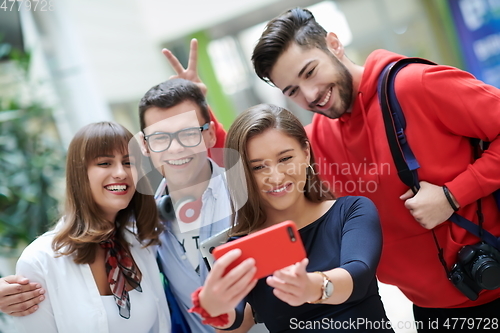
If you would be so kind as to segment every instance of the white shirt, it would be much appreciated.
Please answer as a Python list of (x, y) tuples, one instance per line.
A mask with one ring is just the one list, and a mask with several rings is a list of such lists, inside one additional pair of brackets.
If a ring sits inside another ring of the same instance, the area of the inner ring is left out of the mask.
[(107, 316), (109, 331), (112, 332), (123, 332), (148, 333), (152, 331), (158, 315), (156, 309), (156, 305), (153, 292), (147, 284), (141, 283), (142, 293), (135, 290), (129, 290), (129, 296), (131, 305), (130, 312), (130, 317), (126, 319), (120, 316), (114, 295), (102, 295), (101, 299), (105, 308)]
[[(46, 291), (45, 295), (46, 299), (39, 304), (39, 309), (34, 313), (28, 316), (14, 318), (20, 333), (30, 333), (34, 332), (47, 333), (118, 333), (135, 332), (130, 330), (125, 331), (119, 328), (112, 330), (108, 327), (108, 320), (107, 313), (94, 279), (89, 264), (75, 264), (72, 256), (65, 256), (55, 257), (51, 246), (55, 231), (49, 231), (31, 243), (23, 252), (17, 263), (16, 273), (41, 284)], [(169, 311), (155, 258), (154, 247), (143, 248), (132, 232), (125, 231), (125, 239), (130, 245), (131, 254), (142, 274), (141, 286), (152, 289), (152, 298), (157, 312), (151, 333), (167, 333), (171, 331)], [(131, 303), (131, 307), (139, 307), (142, 305)]]

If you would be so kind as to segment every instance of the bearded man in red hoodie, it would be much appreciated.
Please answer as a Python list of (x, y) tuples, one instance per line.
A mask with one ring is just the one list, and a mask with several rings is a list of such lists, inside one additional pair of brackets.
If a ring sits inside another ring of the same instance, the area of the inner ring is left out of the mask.
[[(500, 289), (482, 290), (474, 302), (451, 283), (446, 273), (457, 261), (457, 253), (465, 245), (477, 244), (480, 239), (448, 220), (458, 207), (457, 213), (478, 224), (478, 199), (480, 198), (484, 217), (483, 228), (496, 236), (500, 236), (500, 212), (492, 195), (500, 186), (500, 90), (475, 79), (471, 74), (449, 66), (414, 64), (405, 67), (396, 75), (395, 86), (396, 94), (407, 122), (406, 135), (410, 146), (420, 165), (418, 172), (421, 188), (415, 196), (400, 180), (390, 151), (377, 92), (379, 75), (385, 66), (404, 57), (384, 50), (377, 50), (369, 55), (364, 66), (355, 65), (346, 55), (343, 47), (336, 35), (323, 29), (308, 10), (297, 8), (285, 12), (269, 22), (254, 50), (252, 59), (257, 75), (278, 88), (296, 104), (315, 113), (312, 123), (306, 127), (322, 178), (337, 196), (358, 195), (369, 197), (376, 205), (380, 214), (384, 240), (382, 256), (377, 273), (380, 281), (397, 286), (414, 304), (415, 319), (423, 323), (422, 332), (430, 328), (431, 323), (437, 320), (441, 328), (453, 329), (453, 318), (460, 319), (454, 330), (472, 327), (459, 324), (470, 317), (474, 320), (473, 331), (499, 325)], [(489, 149), (478, 159), (474, 161), (470, 137), (491, 142)], [(444, 262), (440, 262), (436, 243), (431, 230), (433, 230), (439, 245), (444, 249)], [(444, 194), (447, 188), (449, 198)]]

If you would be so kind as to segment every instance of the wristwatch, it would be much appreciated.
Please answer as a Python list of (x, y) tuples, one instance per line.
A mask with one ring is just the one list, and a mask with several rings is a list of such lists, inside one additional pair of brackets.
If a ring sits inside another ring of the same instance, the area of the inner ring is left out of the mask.
[(323, 278), (322, 289), (322, 293), (321, 297), (317, 300), (312, 302), (307, 302), (311, 304), (316, 304), (321, 303), (325, 300), (329, 298), (332, 294), (334, 290), (334, 287), (332, 282), (327, 275), (320, 271), (315, 271), (314, 273), (320, 274)]

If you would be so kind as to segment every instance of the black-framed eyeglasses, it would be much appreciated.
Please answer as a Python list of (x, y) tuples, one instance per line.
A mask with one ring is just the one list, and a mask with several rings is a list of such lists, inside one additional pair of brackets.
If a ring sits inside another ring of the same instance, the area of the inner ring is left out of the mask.
[(169, 149), (174, 138), (178, 143), (184, 147), (194, 147), (198, 146), (201, 142), (202, 136), (202, 132), (209, 129), (209, 123), (206, 123), (202, 126), (183, 129), (173, 133), (163, 132), (157, 132), (144, 136), (150, 150), (154, 152), (162, 152)]

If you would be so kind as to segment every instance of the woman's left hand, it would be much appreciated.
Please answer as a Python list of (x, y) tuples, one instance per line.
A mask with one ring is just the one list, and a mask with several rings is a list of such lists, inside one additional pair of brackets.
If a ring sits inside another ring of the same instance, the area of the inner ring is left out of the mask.
[(305, 272), (308, 262), (307, 257), (300, 262), (277, 271), (273, 275), (268, 277), (266, 281), (268, 285), (274, 288), (273, 292), (275, 296), (284, 302), (292, 306), (299, 306), (307, 302), (314, 301), (320, 298), (321, 294), (321, 288), (320, 275), (316, 281), (315, 277), (317, 274)]

